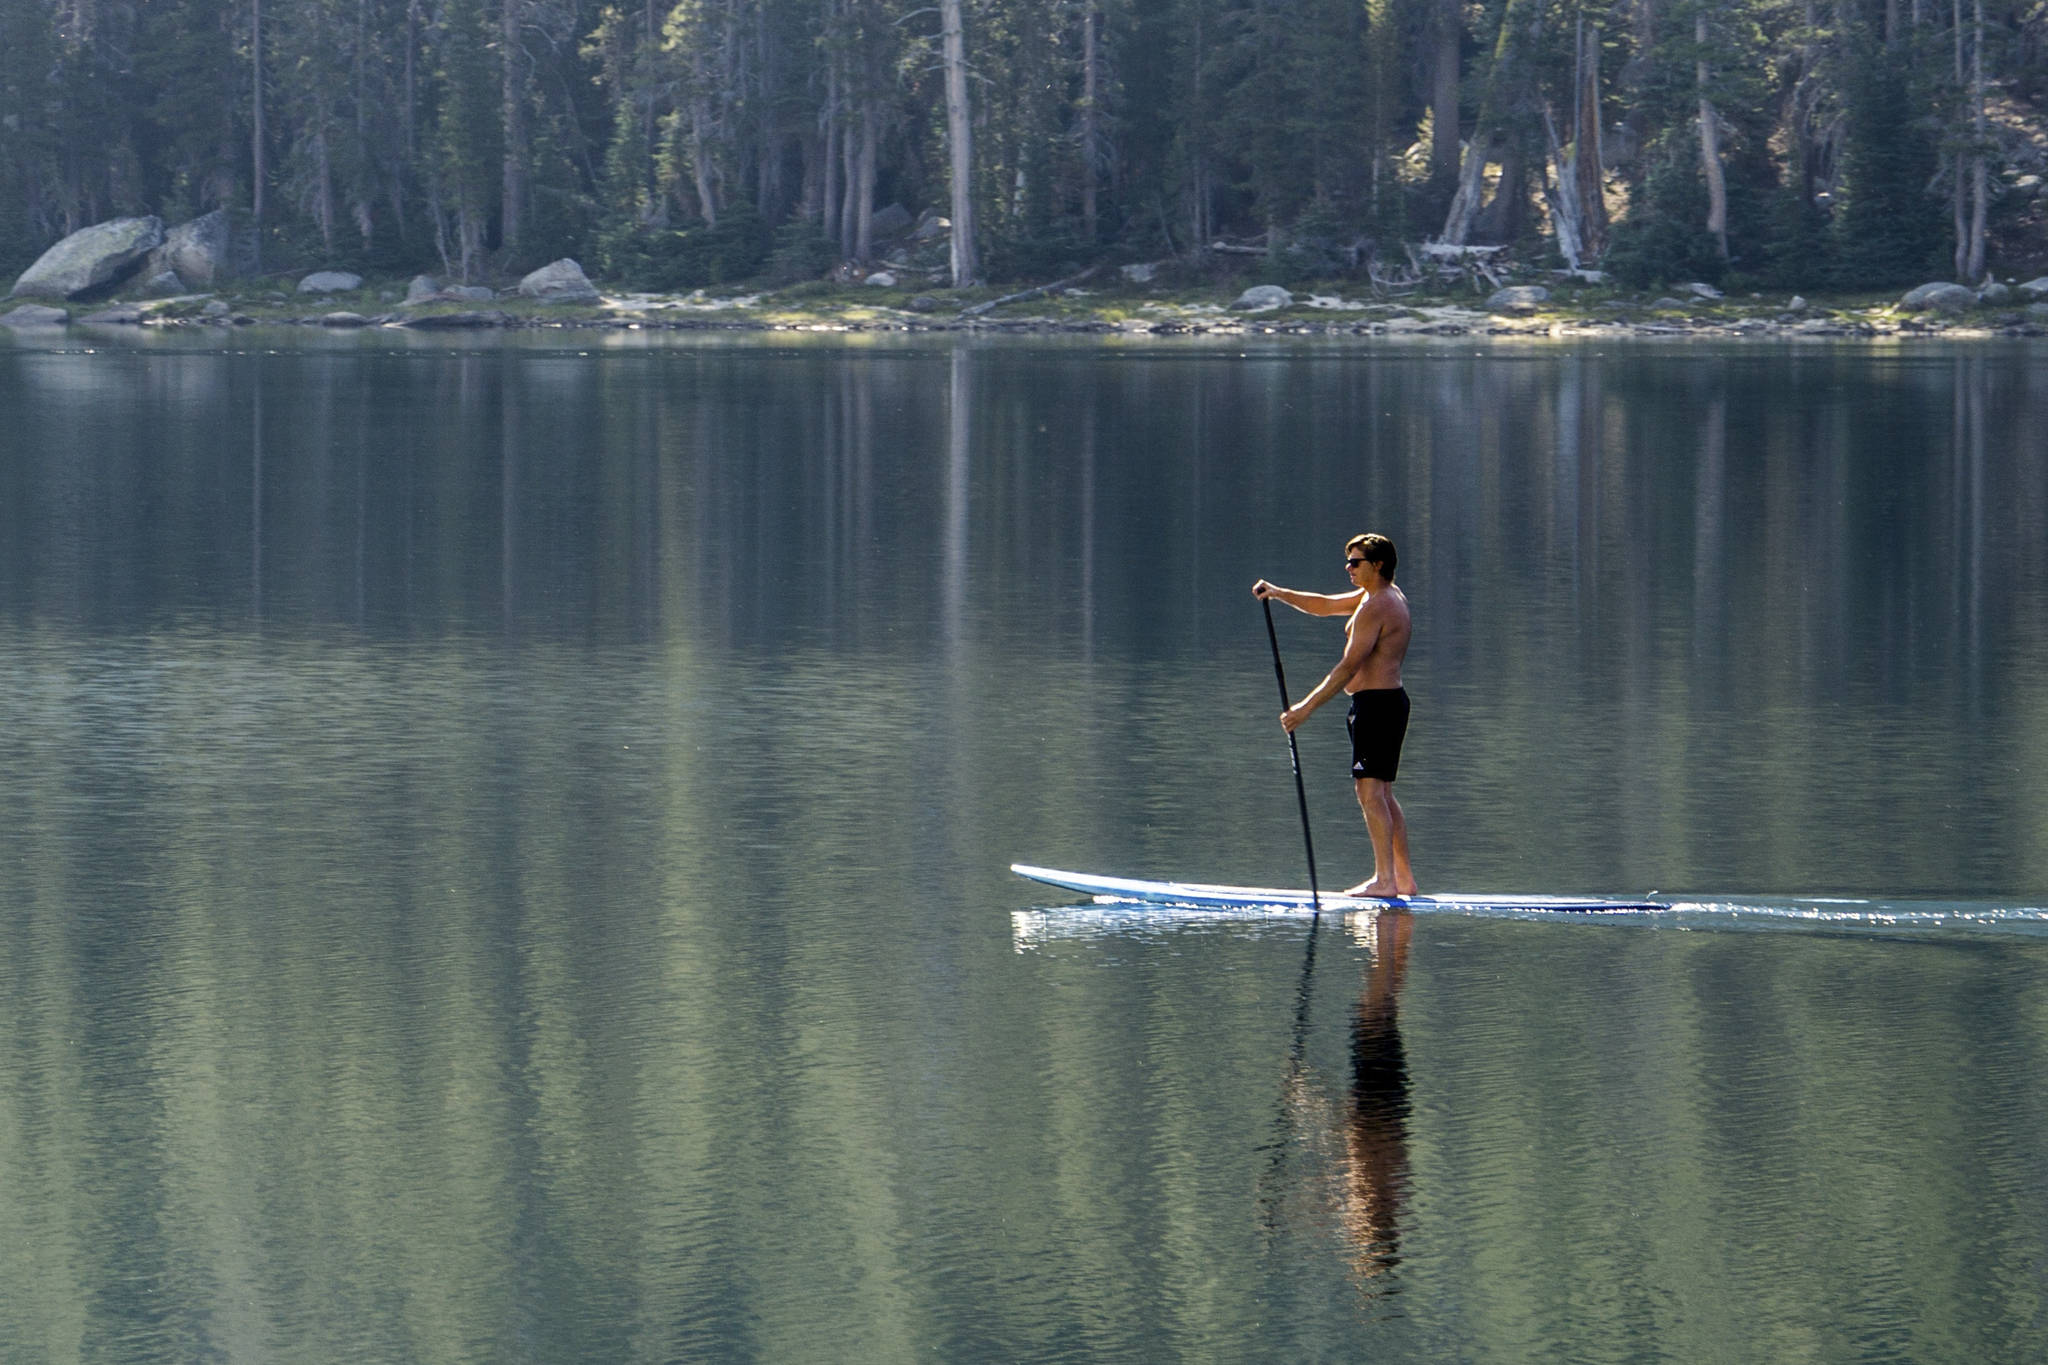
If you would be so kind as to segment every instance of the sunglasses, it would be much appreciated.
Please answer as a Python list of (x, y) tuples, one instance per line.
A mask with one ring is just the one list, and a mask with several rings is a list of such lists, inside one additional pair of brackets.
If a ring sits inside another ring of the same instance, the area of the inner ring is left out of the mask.
[(1345, 561), (1347, 570), (1354, 569), (1368, 562), (1364, 557), (1347, 557)]

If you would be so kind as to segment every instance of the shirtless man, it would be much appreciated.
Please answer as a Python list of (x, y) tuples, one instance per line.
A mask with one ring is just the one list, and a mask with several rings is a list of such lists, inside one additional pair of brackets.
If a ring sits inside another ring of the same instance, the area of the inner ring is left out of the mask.
[(1375, 863), (1374, 877), (1344, 892), (1346, 896), (1377, 897), (1413, 896), (1419, 893), (1410, 867), (1404, 814), (1392, 791), (1409, 714), (1409, 700), (1402, 684), (1401, 667), (1413, 631), (1407, 599), (1393, 581), (1397, 560), (1394, 544), (1381, 534), (1354, 536), (1345, 546), (1345, 564), (1354, 591), (1331, 596), (1278, 587), (1262, 579), (1253, 586), (1254, 597), (1275, 600), (1312, 616), (1348, 615), (1346, 647), (1338, 664), (1308, 695), (1282, 713), (1280, 723), (1291, 734), (1314, 710), (1343, 691), (1351, 699), (1347, 724), (1353, 747), (1352, 771), (1358, 799), (1372, 841)]

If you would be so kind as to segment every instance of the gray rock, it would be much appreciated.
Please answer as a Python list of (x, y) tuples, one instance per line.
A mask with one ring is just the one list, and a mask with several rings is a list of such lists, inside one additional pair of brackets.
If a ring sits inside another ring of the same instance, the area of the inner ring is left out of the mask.
[(2030, 304), (2025, 311), (2026, 315), (2030, 322), (2043, 323), (2048, 323), (2048, 302)]
[(1723, 293), (1714, 286), (1701, 282), (1692, 282), (1684, 286), (1685, 290), (1695, 298), (1711, 300), (1717, 300), (1724, 297)]
[(1965, 286), (1946, 282), (1933, 282), (1916, 287), (1902, 298), (1899, 307), (1907, 311), (1933, 310), (1951, 314), (1960, 313), (1974, 306), (1977, 301), (1975, 293)]
[(1667, 296), (1654, 300), (1650, 306), (1653, 310), (1685, 309), (1690, 305), (1685, 301)]
[(11, 292), (13, 296), (58, 299), (76, 298), (115, 283), (133, 271), (164, 239), (161, 221), (153, 216), (112, 220), (74, 232), (49, 248), (17, 280)]
[(2011, 189), (2021, 197), (2030, 199), (2039, 195), (2042, 191), (2043, 179), (2039, 174), (2029, 174), (2018, 176)]
[(431, 301), (439, 294), (441, 286), (433, 277), (423, 274), (412, 278), (403, 301), (408, 304), (415, 304)]
[(320, 293), (351, 292), (362, 287), (362, 277), (351, 272), (322, 270), (314, 272), (301, 279), (296, 290), (302, 294)]
[(510, 322), (510, 317), (502, 311), (491, 310), (445, 314), (432, 314), (405, 319), (402, 325), (415, 329), (472, 329), (502, 327)]
[(913, 297), (903, 306), (910, 311), (920, 313), (929, 313), (937, 311), (940, 305), (939, 300), (932, 296), (920, 294)]
[(486, 286), (461, 285), (448, 287), (440, 291), (439, 297), (450, 301), (473, 302), (491, 302), (496, 300), (498, 296), (495, 290)]
[(884, 287), (895, 287), (899, 281), (895, 275), (887, 271), (877, 271), (867, 276), (863, 281), (865, 285)]
[(2013, 291), (2005, 285), (1994, 280), (1988, 282), (1977, 292), (1978, 302), (1988, 305), (1996, 305), (2006, 303), (2011, 299)]
[(349, 311), (335, 311), (323, 315), (319, 320), (320, 324), (327, 327), (342, 328), (360, 327), (369, 325), (370, 319), (361, 314)]
[(1231, 307), (1237, 309), (1260, 311), (1293, 305), (1293, 296), (1290, 290), (1274, 285), (1260, 285), (1245, 289)]
[(161, 298), (175, 297), (185, 292), (185, 287), (179, 276), (174, 271), (167, 270), (156, 273), (148, 278), (139, 291), (144, 297)]
[(1120, 269), (1121, 276), (1130, 283), (1145, 284), (1154, 282), (1159, 264), (1155, 262), (1124, 264)]
[(2032, 300), (2048, 300), (2048, 276), (2043, 276), (2018, 285), (2017, 289), (2020, 294)]
[(201, 310), (201, 316), (214, 319), (228, 318), (232, 311), (230, 305), (223, 300), (215, 299), (206, 303)]
[(80, 319), (82, 325), (140, 325), (146, 316), (141, 308), (130, 305), (118, 305), (96, 311)]
[(1528, 314), (1536, 312), (1550, 297), (1549, 291), (1541, 286), (1526, 285), (1503, 287), (1488, 298), (1486, 306), (1489, 311), (1500, 313)]
[(900, 204), (893, 203), (870, 215), (869, 223), (872, 240), (879, 242), (891, 240), (901, 236), (913, 228), (916, 221), (911, 213)]
[(951, 228), (950, 219), (928, 210), (919, 219), (911, 234), (911, 240), (920, 243), (932, 241), (949, 236)]
[(1801, 296), (1794, 295), (1787, 306), (1787, 312), (1803, 312), (1808, 306), (1807, 301)]
[(63, 326), (69, 322), (69, 314), (65, 309), (35, 304), (23, 304), (0, 316), (0, 326), (18, 329)]
[(548, 303), (579, 304), (598, 303), (601, 297), (578, 263), (570, 258), (562, 258), (528, 274), (516, 288), (519, 295)]
[(169, 229), (143, 266), (142, 274), (153, 276), (167, 271), (175, 274), (187, 290), (208, 290), (253, 270), (253, 227), (249, 231), (250, 244), (245, 248), (238, 247), (235, 221), (228, 210), (220, 209)]

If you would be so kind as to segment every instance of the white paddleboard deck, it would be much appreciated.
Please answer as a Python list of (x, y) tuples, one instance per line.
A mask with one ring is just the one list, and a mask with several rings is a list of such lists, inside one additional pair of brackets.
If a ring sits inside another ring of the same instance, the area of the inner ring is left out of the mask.
[[(1307, 889), (1258, 888), (1118, 878), (1014, 864), (1010, 870), (1025, 878), (1093, 897), (1097, 903), (1147, 904), (1198, 909), (1259, 909), (1283, 911), (1310, 911), (1316, 903)], [(1497, 895), (1430, 895), (1402, 898), (1358, 898), (1324, 894), (1319, 902), (1323, 908), (1340, 911), (1398, 907), (1413, 911), (1502, 911), (1588, 913), (1611, 912), (1634, 913), (1668, 910), (1669, 904), (1651, 901), (1576, 897)]]

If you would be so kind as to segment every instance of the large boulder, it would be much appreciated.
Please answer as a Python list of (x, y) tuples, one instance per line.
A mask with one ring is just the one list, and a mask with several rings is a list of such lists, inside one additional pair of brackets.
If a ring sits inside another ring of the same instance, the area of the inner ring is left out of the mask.
[(313, 272), (301, 279), (296, 290), (302, 294), (351, 292), (361, 288), (363, 281), (361, 276), (347, 271), (325, 270)]
[(493, 302), (497, 299), (497, 292), (489, 286), (456, 285), (447, 287), (440, 292), (439, 297), (445, 300), (475, 303)]
[(523, 278), (517, 288), (519, 295), (548, 303), (583, 304), (600, 302), (600, 294), (574, 259), (563, 258), (530, 273)]
[(206, 292), (253, 269), (253, 249), (238, 249), (235, 223), (227, 209), (218, 209), (166, 231), (161, 244), (152, 251), (141, 273), (150, 278), (168, 272), (175, 274), (185, 290)]
[(1977, 304), (1977, 295), (1966, 286), (1945, 282), (1933, 282), (1913, 288), (1902, 299), (1898, 307), (1906, 311), (1932, 310), (1950, 314), (1962, 313)]
[(1541, 305), (1549, 300), (1549, 291), (1543, 286), (1524, 285), (1504, 287), (1489, 297), (1486, 305), (1489, 312), (1527, 314), (1536, 312)]
[(1245, 289), (1231, 306), (1235, 309), (1258, 311), (1291, 306), (1293, 302), (1292, 292), (1277, 285), (1260, 285)]
[(35, 304), (23, 304), (0, 316), (0, 327), (20, 329), (65, 326), (69, 320), (69, 315), (64, 309)]
[(18, 278), (11, 292), (13, 296), (55, 299), (71, 299), (86, 296), (119, 282), (134, 270), (163, 240), (162, 222), (154, 216), (111, 220), (74, 232), (51, 247)]
[(2030, 300), (2048, 300), (2048, 275), (2025, 282), (2017, 286), (2018, 292)]
[(409, 283), (404, 302), (411, 305), (434, 301), (440, 291), (440, 285), (433, 277), (423, 274), (414, 277)]
[(871, 239), (877, 242), (889, 241), (899, 237), (910, 231), (917, 224), (912, 214), (900, 204), (894, 202), (871, 215), (869, 221)]

